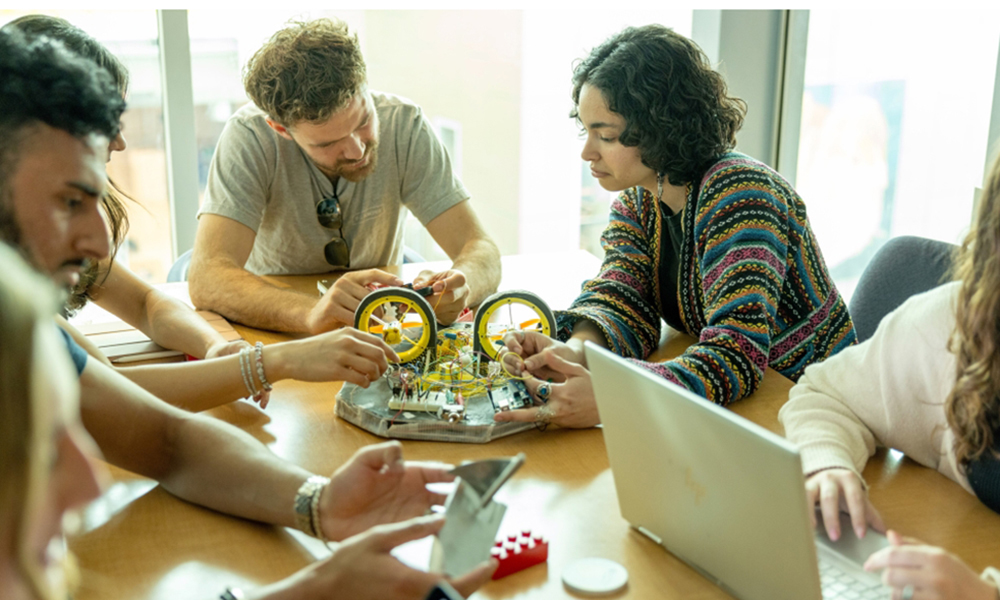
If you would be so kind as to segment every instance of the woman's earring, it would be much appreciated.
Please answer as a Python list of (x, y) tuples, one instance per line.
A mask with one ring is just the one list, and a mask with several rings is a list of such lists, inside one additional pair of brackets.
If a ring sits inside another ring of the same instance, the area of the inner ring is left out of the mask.
[(663, 187), (664, 173), (660, 171), (657, 175), (657, 184), (658, 188), (657, 197), (657, 201), (662, 201)]

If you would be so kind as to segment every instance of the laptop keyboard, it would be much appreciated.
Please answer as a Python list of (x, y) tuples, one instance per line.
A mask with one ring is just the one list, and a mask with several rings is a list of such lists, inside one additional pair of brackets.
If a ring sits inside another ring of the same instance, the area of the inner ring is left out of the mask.
[(819, 569), (823, 600), (888, 600), (890, 596), (890, 590), (877, 581), (873, 583), (858, 579), (821, 557), (819, 561)]

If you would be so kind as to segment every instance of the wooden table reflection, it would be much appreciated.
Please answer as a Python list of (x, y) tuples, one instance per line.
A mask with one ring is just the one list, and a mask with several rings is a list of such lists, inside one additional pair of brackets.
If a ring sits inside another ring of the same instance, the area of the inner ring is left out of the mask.
[[(602, 556), (622, 563), (630, 573), (629, 586), (618, 597), (640, 598), (719, 599), (730, 597), (663, 549), (633, 531), (621, 517), (600, 428), (579, 431), (557, 430), (523, 432), (484, 445), (403, 441), (405, 455), (409, 460), (459, 461), (525, 452), (528, 462), (496, 497), (509, 506), (501, 531), (529, 528), (543, 532), (551, 540), (548, 564), (487, 584), (476, 595), (481, 598), (538, 598), (573, 597), (560, 583), (562, 567), (580, 557)], [(113, 468), (113, 484), (86, 513), (84, 531), (69, 541), (82, 566), (84, 586), (76, 596), (80, 600), (214, 598), (228, 585), (251, 587), (286, 577), (327, 552), (320, 544), (296, 532), (233, 518), (180, 501), (149, 481)], [(871, 486), (871, 497), (890, 527), (952, 550), (976, 569), (1000, 564), (1000, 518), (958, 486), (930, 470), (882, 450), (864, 472)], [(245, 430), (282, 457), (317, 473), (331, 473), (360, 447), (381, 440), (333, 416), (338, 385), (287, 381), (276, 384), (267, 412), (243, 401), (212, 410), (211, 415)], [(502, 289), (528, 289), (540, 294), (554, 309), (565, 308), (578, 293), (580, 283), (597, 272), (599, 261), (582, 251), (555, 255), (505, 257)], [(769, 369), (755, 396), (735, 404), (731, 410), (779, 434), (777, 412), (786, 399), (791, 382)], [(668, 332), (653, 359), (664, 360), (680, 353), (694, 340), (676, 332)], [(313, 294), (317, 277), (272, 277), (273, 282)], [(286, 335), (236, 326), (247, 340), (268, 343), (288, 339)], [(403, 550), (404, 561), (426, 560), (427, 544), (416, 543)], [(398, 272), (409, 281), (426, 265), (404, 265)]]

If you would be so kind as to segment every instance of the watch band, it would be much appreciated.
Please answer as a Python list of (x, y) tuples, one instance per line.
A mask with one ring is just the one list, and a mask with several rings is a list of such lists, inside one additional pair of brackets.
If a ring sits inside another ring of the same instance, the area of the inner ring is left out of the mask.
[(294, 501), (295, 525), (296, 529), (320, 539), (326, 542), (319, 519), (319, 503), (320, 495), (331, 479), (320, 476), (310, 476), (299, 488)]

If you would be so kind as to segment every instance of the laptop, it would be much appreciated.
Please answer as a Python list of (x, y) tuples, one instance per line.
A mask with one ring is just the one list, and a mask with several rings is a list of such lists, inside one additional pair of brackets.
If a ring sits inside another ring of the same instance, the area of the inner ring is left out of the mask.
[(622, 516), (639, 531), (740, 600), (778, 600), (889, 599), (891, 590), (881, 585), (879, 574), (865, 572), (860, 566), (873, 552), (889, 544), (885, 537), (870, 528), (862, 540), (854, 534), (847, 515), (841, 515), (842, 540), (831, 542), (822, 527), (812, 528), (798, 449), (782, 437), (653, 374), (604, 349), (588, 342), (585, 349)]

